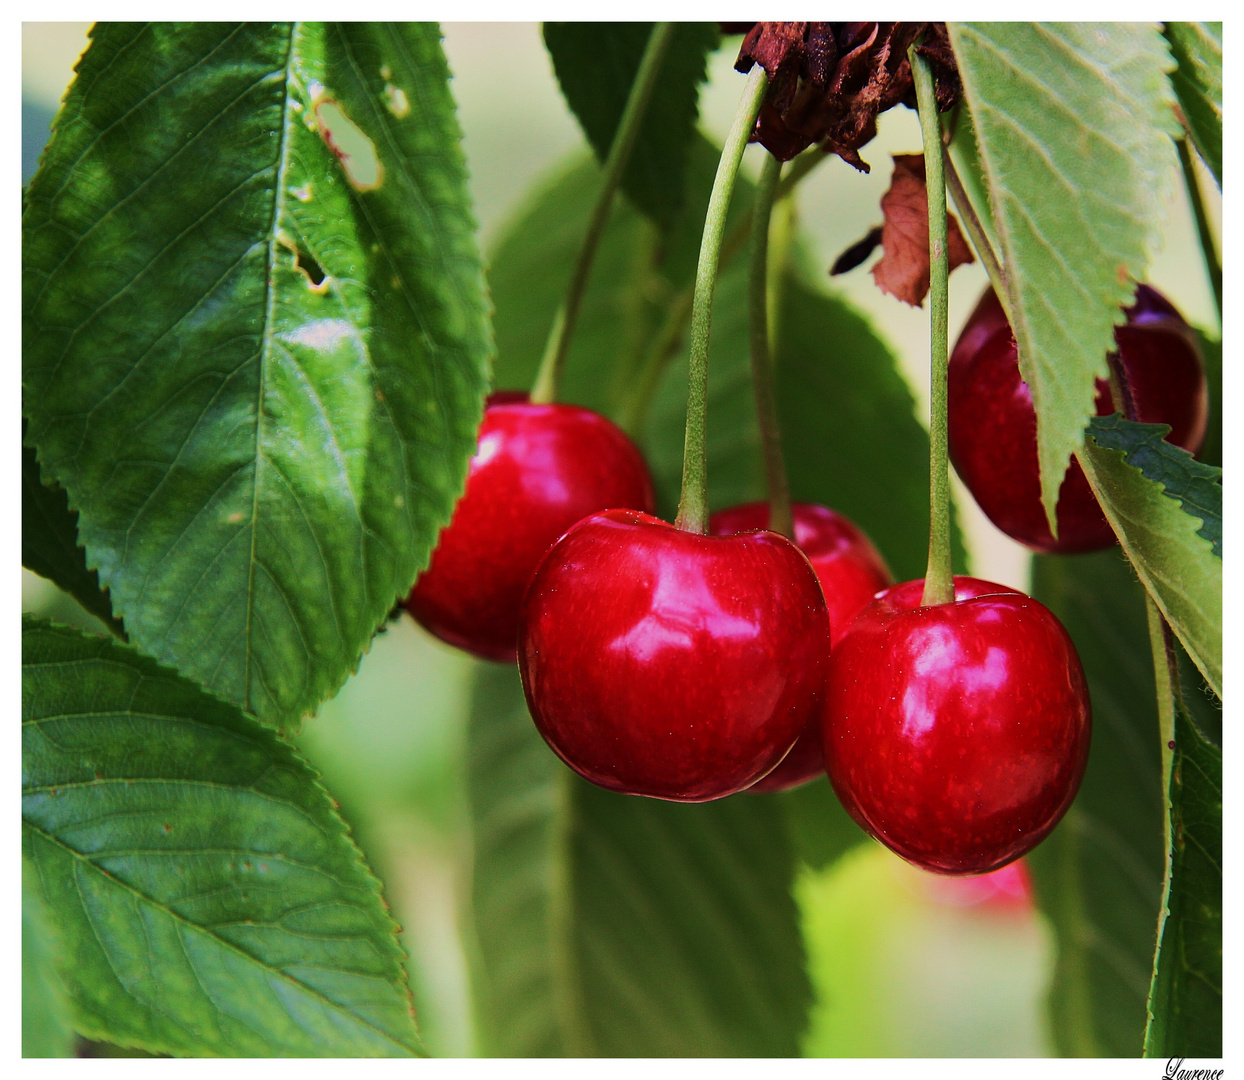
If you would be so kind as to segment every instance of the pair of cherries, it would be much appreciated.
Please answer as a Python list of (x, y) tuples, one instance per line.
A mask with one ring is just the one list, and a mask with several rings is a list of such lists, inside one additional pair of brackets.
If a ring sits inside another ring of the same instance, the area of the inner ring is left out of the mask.
[[(518, 660), (532, 717), (551, 748), (580, 775), (610, 790), (694, 803), (747, 790), (783, 790), (826, 771), (846, 809), (862, 827), (912, 863), (947, 874), (983, 873), (1007, 864), (1043, 840), (1073, 800), (1087, 760), (1091, 720), (1084, 674), (1066, 631), (1046, 608), (1015, 590), (969, 577), (956, 578), (954, 603), (923, 606), (920, 580), (893, 586), (884, 562), (858, 528), (825, 507), (795, 505), (796, 544), (768, 531), (768, 506), (753, 503), (715, 514), (706, 537), (653, 518), (653, 487), (643, 459), (623, 433), (599, 415), (569, 405), (531, 405), (521, 393), (490, 397), (464, 496), (406, 606), (423, 625), (445, 640), (492, 660)], [(957, 343), (951, 366), (951, 451), (957, 468), (995, 523), (1044, 550), (1082, 550), (1114, 541), (1089, 493), (1084, 507), (1071, 472), (1059, 503), (1060, 541), (1040, 533), (1034, 416), (1000, 304), (988, 293)], [(1116, 339), (1143, 419), (1175, 423), (1174, 441), (1198, 442), (1204, 431), (1204, 376), (1186, 378), (1189, 331), (1170, 305), (1144, 286)], [(1027, 524), (1020, 530), (988, 502), (990, 478)], [(1172, 379), (1192, 386), (1191, 420), (1170, 413), (1188, 395), (1168, 392)]]
[(800, 784), (824, 772), (818, 708), (827, 656), (859, 610), (892, 580), (880, 555), (853, 524), (827, 508), (798, 503), (794, 509), (797, 546), (768, 531), (768, 505), (756, 502), (714, 514), (707, 537), (679, 530), (652, 516), (654, 497), (649, 472), (638, 450), (619, 429), (598, 414), (571, 405), (532, 405), (523, 394), (503, 393), (489, 397), (464, 496), (405, 605), (419, 622), (443, 640), (490, 660), (513, 661), (519, 654), (532, 713), (552, 748), (583, 776), (609, 789), (688, 801), (711, 799), (743, 790), (774, 791)]

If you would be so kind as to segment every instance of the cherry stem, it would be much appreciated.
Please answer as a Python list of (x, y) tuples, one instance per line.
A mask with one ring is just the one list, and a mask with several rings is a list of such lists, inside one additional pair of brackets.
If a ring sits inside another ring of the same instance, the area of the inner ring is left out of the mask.
[[(618, 410), (616, 418), (620, 427), (631, 435), (637, 435), (665, 368), (678, 352), (692, 311), (695, 285), (690, 285), (676, 295), (667, 310), (666, 318), (635, 380), (634, 389)], [(789, 198), (798, 184), (830, 156), (817, 146), (798, 156), (778, 185), (775, 202)], [(729, 265), (744, 247), (751, 233), (752, 213), (751, 208), (741, 216), (722, 242), (719, 268)]]
[(706, 430), (708, 360), (712, 302), (726, 217), (743, 152), (751, 135), (768, 86), (768, 78), (761, 66), (756, 65), (749, 77), (719, 161), (708, 206), (697, 267), (690, 328), (689, 384), (681, 496), (675, 525), (682, 530), (704, 534), (708, 527)]
[(559, 379), (583, 299), (597, 249), (610, 215), (614, 197), (632, 152), (658, 77), (662, 61), (674, 29), (674, 23), (664, 22), (654, 25), (603, 168), (603, 180), (582, 245), (575, 263), (564, 300), (555, 317), (530, 397), (534, 404), (547, 404), (556, 400)]
[(1205, 205), (1202, 191), (1186, 136), (1176, 141), (1187, 192), (1195, 217), (1201, 248), (1214, 294), (1221, 326), (1223, 301), (1222, 292), (1222, 268)]
[(794, 540), (793, 518), (789, 489), (781, 445), (779, 424), (773, 385), (769, 316), (769, 240), (770, 222), (782, 164), (777, 158), (767, 154), (757, 183), (752, 219), (752, 247), (748, 281), (749, 338), (752, 379), (762, 445), (769, 501), (769, 529)]
[(930, 488), (930, 536), (928, 564), (921, 605), (953, 603), (955, 599), (950, 544), (950, 489), (947, 433), (948, 323), (948, 231), (941, 133), (931, 69), (914, 44), (907, 51), (914, 79), (923, 139), (929, 219), (931, 347)]

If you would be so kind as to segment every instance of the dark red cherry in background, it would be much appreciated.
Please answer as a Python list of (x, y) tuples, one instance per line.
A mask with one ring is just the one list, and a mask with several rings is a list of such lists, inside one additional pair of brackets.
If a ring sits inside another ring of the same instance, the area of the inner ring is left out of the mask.
[[(797, 502), (792, 505), (796, 543), (807, 557), (820, 582), (829, 616), (832, 647), (846, 632), (857, 613), (872, 600), (876, 593), (892, 583), (893, 578), (881, 555), (862, 531), (843, 515), (821, 505)], [(787, 790), (825, 774), (819, 714), (811, 720), (788, 755), (774, 770), (748, 789), (757, 793)], [(769, 528), (769, 503), (755, 502), (719, 511), (710, 518), (710, 534), (722, 536)]]
[(1073, 800), (1085, 768), (1090, 741), (1091, 713), (1087, 686), (1075, 648), (1060, 622), (1040, 603), (1012, 589), (970, 577), (956, 577), (956, 602), (921, 607), (923, 581), (906, 582), (888, 589), (860, 613), (831, 656), (823, 728), (828, 776), (845, 808), (860, 825), (897, 854), (926, 870), (950, 874), (985, 873), (1026, 854), (1049, 833)]
[(639, 451), (619, 428), (593, 411), (566, 404), (530, 404), (525, 393), (508, 392), (491, 395), (486, 405), (476, 453), (470, 463), (466, 488), (424, 571), (404, 604), (419, 623), (442, 640), (490, 660), (515, 661), (518, 611), (529, 580), (548, 547), (578, 520), (597, 511), (617, 506), (652, 511), (655, 499), (649, 471)]
[(612, 509), (580, 521), (545, 555), (525, 595), (519, 628), (519, 664), (529, 709), (542, 736), (567, 765), (595, 784), (616, 791), (678, 801), (699, 802), (730, 795), (753, 784), (783, 758), (820, 704), (829, 652), (829, 622), (819, 583), (808, 561), (793, 543), (770, 531), (720, 538), (683, 531), (647, 514)]
[[(1078, 462), (1072, 461), (1061, 488), (1057, 512), (1059, 539), (1051, 537), (1040, 500), (1035, 414), (1030, 392), (1020, 376), (1016, 345), (1001, 306), (992, 289), (987, 289), (960, 335), (949, 362), (948, 407), (950, 457), (958, 473), (986, 515), (1003, 533), (1041, 552), (1075, 553), (1103, 549), (1115, 544), (1115, 536), (1096, 501)], [(1133, 393), (1138, 421), (1171, 425), (1167, 440), (1196, 454), (1204, 440), (1208, 411), (1206, 379), (1195, 335), (1176, 309), (1154, 289), (1140, 284), (1126, 324), (1114, 330), (1119, 355)], [(1106, 382), (1098, 380), (1097, 415), (1115, 413)]]

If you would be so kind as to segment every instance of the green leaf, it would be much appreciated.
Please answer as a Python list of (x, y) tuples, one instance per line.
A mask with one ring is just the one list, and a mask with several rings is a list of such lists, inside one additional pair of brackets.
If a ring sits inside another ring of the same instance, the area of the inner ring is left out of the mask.
[[(85, 552), (77, 543), (77, 514), (70, 510), (65, 492), (57, 486), (44, 484), (34, 450), (23, 443), (22, 452), (22, 566), (50, 580), (77, 599), (85, 609), (119, 633), (123, 632), (120, 623), (113, 618), (108, 596), (100, 589), (97, 572), (87, 569)], [(23, 439), (27, 423), (23, 419)]]
[(45, 911), (54, 912), (65, 961), (60, 972), (73, 1001), (77, 1029), (89, 1038), (176, 1055), (281, 1056), (402, 1056), (419, 1050), (393, 921), (329, 797), (305, 763), (278, 736), (128, 646), (26, 617), (22, 640), (23, 848), (33, 867)]
[(1198, 534), (1211, 543), (1214, 554), (1222, 558), (1222, 503), (1221, 468), (1200, 463), (1185, 450), (1166, 441), (1170, 425), (1141, 423), (1127, 420), (1117, 413), (1107, 417), (1094, 417), (1088, 429), (1097, 445), (1105, 449), (1122, 451), (1128, 464), (1137, 467), (1146, 478), (1162, 485), (1164, 494), (1178, 501), (1185, 511), (1203, 521)]
[(480, 664), (474, 683), (468, 732), (468, 768), (473, 830), (474, 869), (472, 891), (479, 962), (472, 979), (483, 1054), (506, 1057), (552, 1057), (568, 1052), (555, 1000), (556, 958), (551, 954), (553, 869), (558, 840), (557, 820), (562, 768), (533, 727), (514, 668)]
[(1177, 703), (1175, 713), (1175, 743), (1170, 792), (1172, 845), (1169, 890), (1166, 899), (1149, 1005), (1151, 1020), (1145, 1036), (1145, 1056), (1222, 1057), (1222, 752), (1205, 738)]
[(58, 947), (36, 889), (32, 886), (32, 871), (24, 858), (22, 864), (22, 988), (21, 1017), (23, 1058), (61, 1058), (74, 1056), (74, 1037), (67, 996), (56, 969), (60, 960)]
[(1170, 77), (1194, 143), (1221, 188), (1222, 180), (1222, 23), (1166, 22), (1164, 32), (1178, 66)]
[(777, 799), (743, 795), (695, 806), (610, 794), (576, 778), (547, 748), (528, 716), (516, 668), (489, 667), (479, 673), (469, 729), (469, 771), (475, 847), (474, 900), (481, 966), (479, 977), (481, 1027), (487, 1053), (504, 1056), (797, 1056), (809, 995), (795, 904), (790, 893), (795, 868)]
[(339, 688), (396, 599), (408, 590), (462, 487), (481, 411), (490, 348), (484, 293), (448, 76), (436, 27), (422, 24), (309, 24), (250, 26), (97, 24), (30, 190), (23, 219), (23, 378), (29, 435), (45, 475), (65, 487), (88, 557), (136, 645), (270, 724), (294, 721)]
[(1053, 610), (1073, 638), (1088, 680), (1094, 716), (1089, 762), (1077, 799), (1055, 831), (1028, 857), (1039, 903), (1055, 932), (1057, 956), (1049, 997), (1051, 1032), (1058, 1054), (1078, 1056), (1140, 1056), (1163, 875), (1164, 845), (1160, 737), (1143, 590), (1117, 549), (1085, 556), (1036, 556), (1033, 567), (1032, 595)]
[(1215, 693), (1222, 697), (1222, 558), (1215, 554), (1211, 541), (1198, 534), (1208, 527), (1197, 517), (1185, 511), (1175, 497), (1168, 497), (1162, 483), (1151, 479), (1127, 461), (1123, 451), (1100, 447), (1095, 436), (1088, 438), (1079, 459), (1091, 487), (1137, 574)]
[(1084, 427), (1094, 413), (1095, 379), (1107, 376), (1106, 353), (1114, 347), (1113, 331), (1161, 240), (1164, 197), (1175, 177), (1173, 96), (1166, 75), (1171, 60), (1155, 24), (1044, 24), (996, 23), (948, 24), (968, 103), (1006, 276), (1021, 371), (1032, 392), (1037, 418), (1042, 497), (1052, 530), (1058, 493), (1071, 453), (1082, 445)]
[[(699, 89), (706, 76), (707, 57), (719, 44), (720, 33), (715, 23), (676, 23), (634, 150), (622, 178), (622, 187), (636, 207), (666, 229), (675, 221), (684, 205), (684, 181), (688, 149), (695, 139)], [(654, 24), (642, 22), (610, 23), (574, 23), (544, 23), (543, 36), (563, 93), (601, 163), (606, 159)]]

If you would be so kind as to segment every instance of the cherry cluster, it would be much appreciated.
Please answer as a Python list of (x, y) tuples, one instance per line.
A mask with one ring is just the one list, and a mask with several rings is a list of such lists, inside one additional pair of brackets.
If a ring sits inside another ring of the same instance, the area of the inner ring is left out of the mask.
[[(794, 542), (769, 530), (769, 504), (754, 503), (718, 512), (705, 536), (654, 517), (653, 485), (641, 454), (621, 430), (595, 412), (565, 404), (532, 404), (525, 394), (503, 393), (489, 398), (463, 498), (406, 603), (413, 617), (440, 638), (489, 660), (518, 662), (531, 715), (551, 749), (580, 776), (613, 791), (687, 802), (790, 788), (827, 772), (844, 807), (865, 830), (916, 865), (947, 874), (984, 874), (1030, 851), (1053, 827), (1073, 800), (1086, 765), (1091, 727), (1089, 696), (1080, 662), (1065, 629), (1044, 606), (1014, 589), (969, 577), (955, 577), (953, 602), (925, 604), (922, 580), (895, 584), (882, 556), (857, 526), (826, 506), (794, 504)], [(1045, 532), (1037, 478), (1035, 419), (1008, 325), (992, 292), (985, 294), (954, 349), (950, 380), (950, 446), (956, 467), (987, 513), (1003, 530), (1041, 550), (1075, 551), (1115, 542), (1081, 476), (1069, 472), (1059, 507), (1060, 540)], [(1116, 339), (1141, 419), (1171, 422), (1175, 440), (1193, 448), (1205, 431), (1205, 379), (1184, 321), (1160, 295), (1143, 286)], [(1111, 405), (1104, 383), (1099, 412)]]

